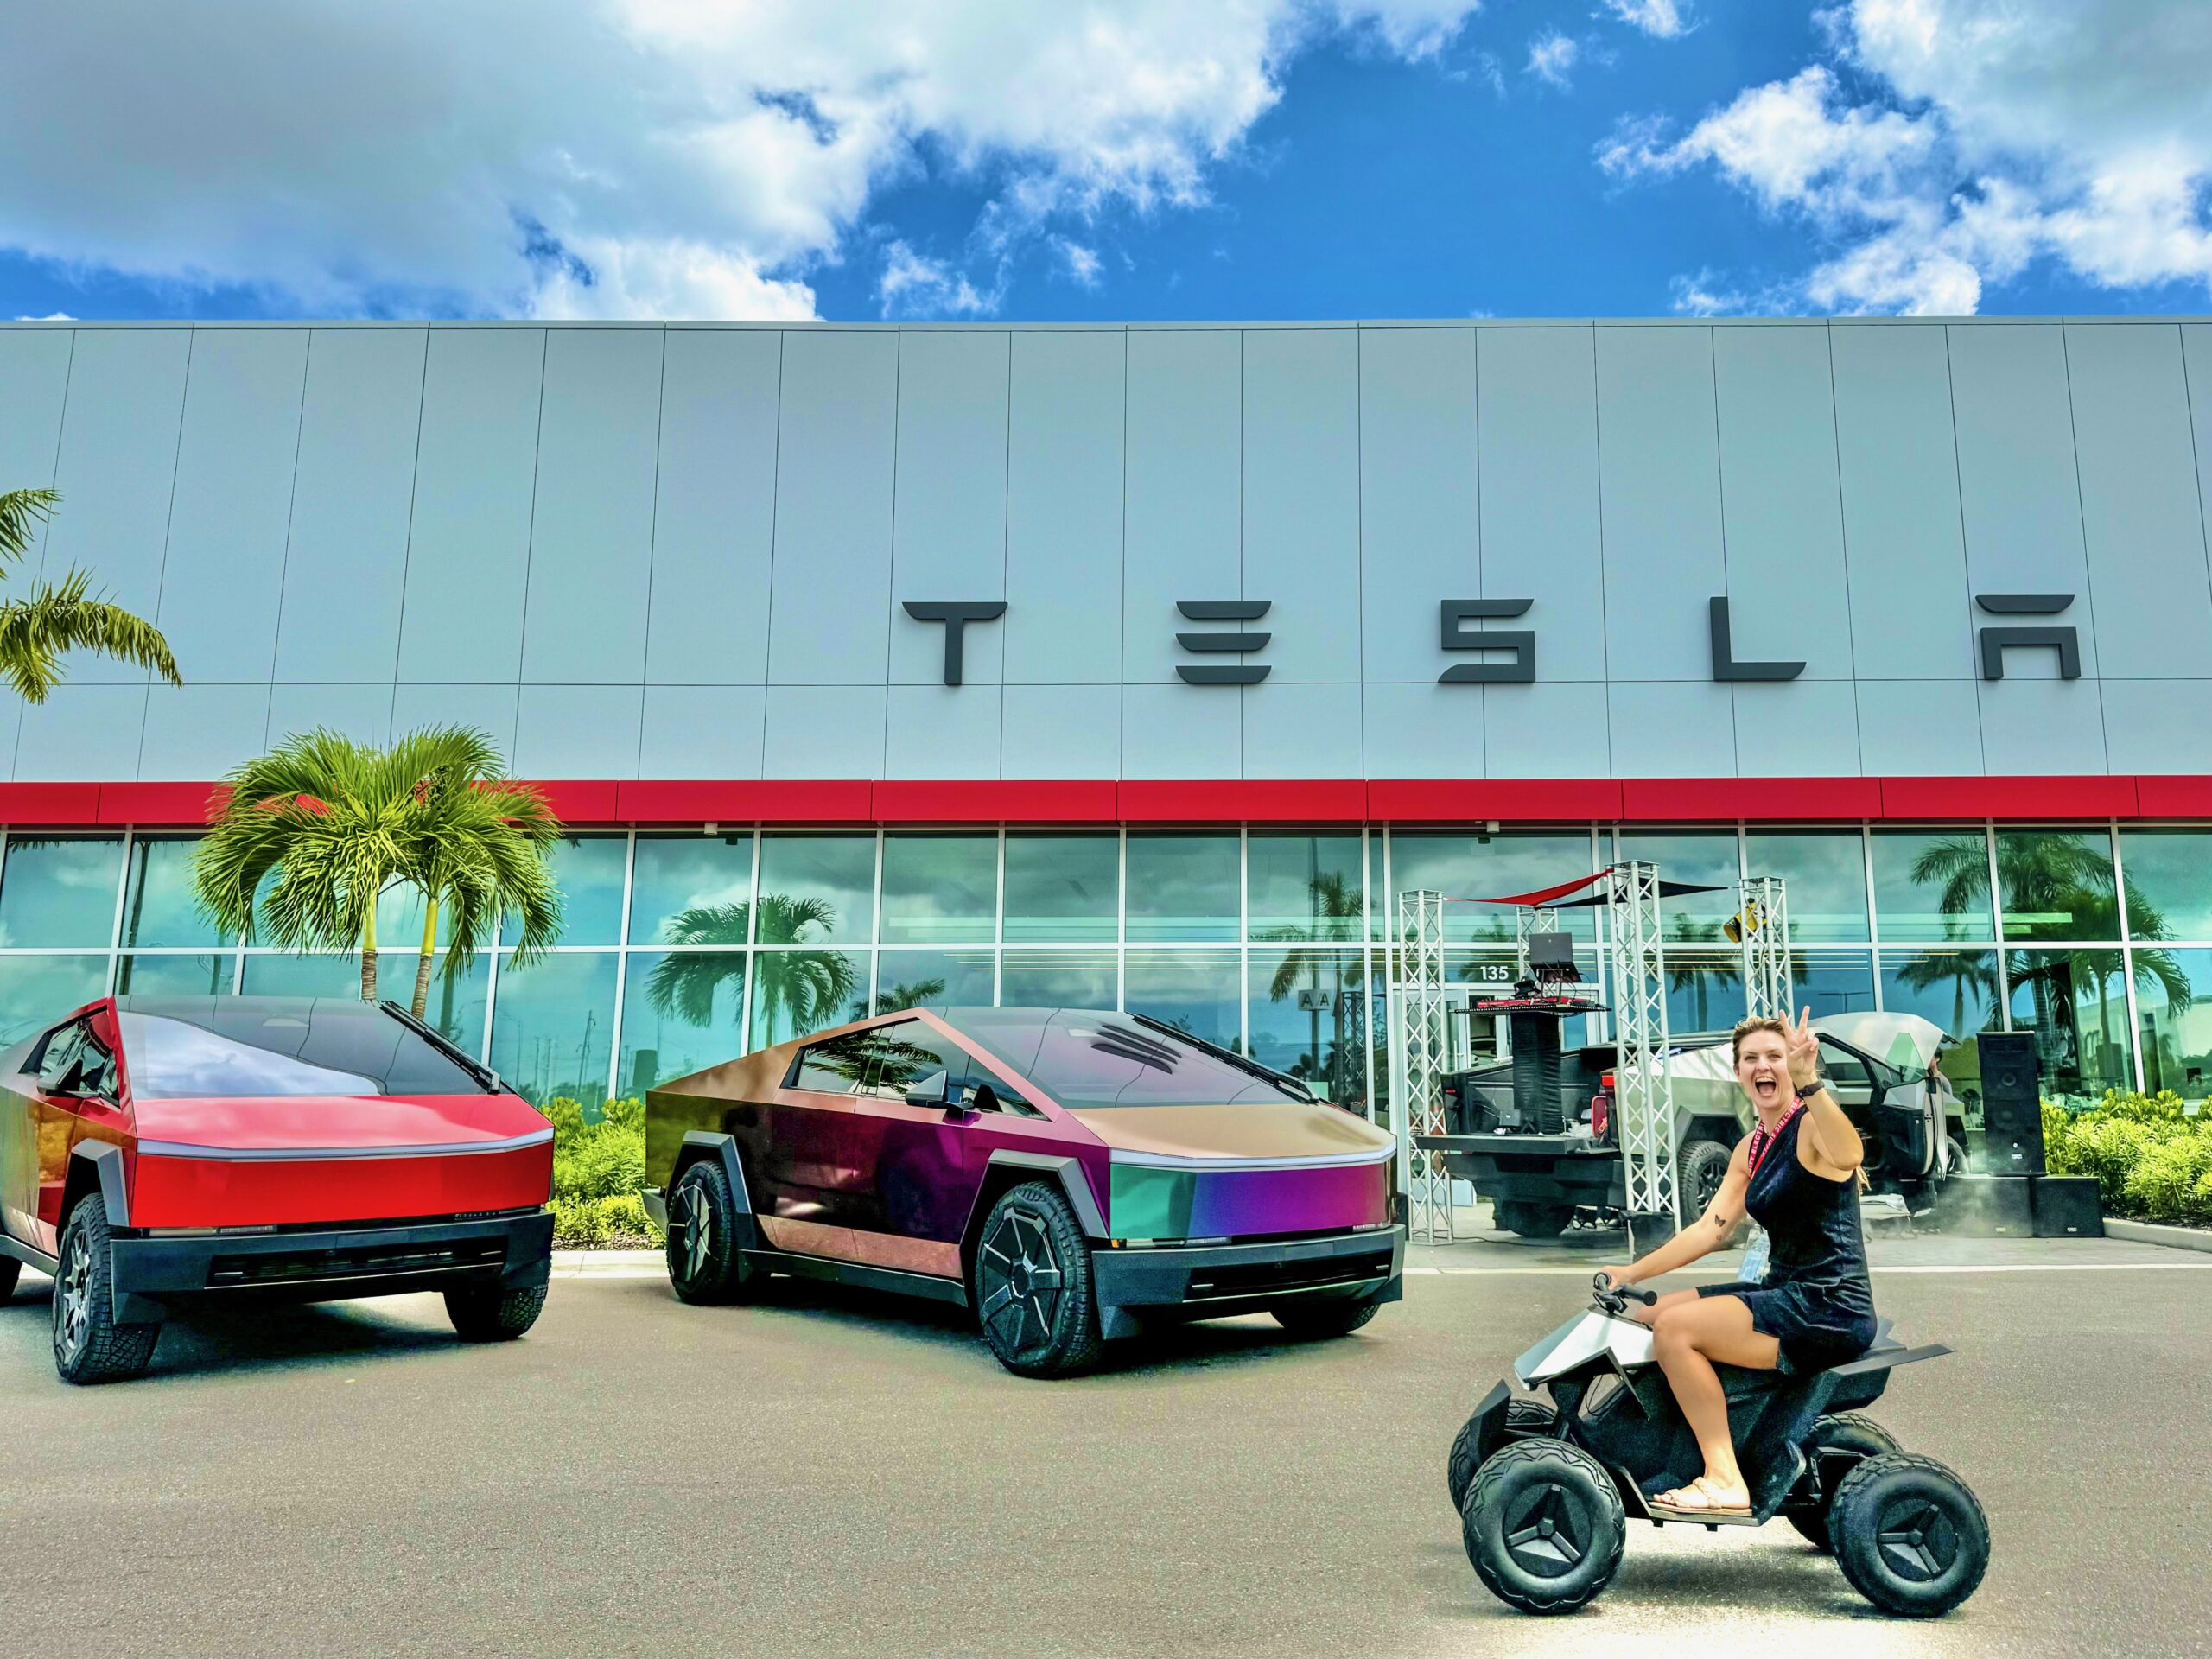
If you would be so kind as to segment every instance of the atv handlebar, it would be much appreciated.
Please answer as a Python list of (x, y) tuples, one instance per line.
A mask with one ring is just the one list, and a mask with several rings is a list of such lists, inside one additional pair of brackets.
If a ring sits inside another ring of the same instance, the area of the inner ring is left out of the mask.
[(1648, 1306), (1654, 1304), (1657, 1299), (1654, 1294), (1639, 1290), (1631, 1286), (1613, 1286), (1608, 1274), (1602, 1272), (1593, 1275), (1593, 1304), (1601, 1312), (1616, 1316), (1623, 1315), (1629, 1302)]

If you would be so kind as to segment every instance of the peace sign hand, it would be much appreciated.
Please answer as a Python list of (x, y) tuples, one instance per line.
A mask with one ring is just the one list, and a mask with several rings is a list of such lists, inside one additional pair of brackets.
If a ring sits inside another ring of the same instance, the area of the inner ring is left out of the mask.
[(1820, 1072), (1818, 1035), (1809, 1028), (1809, 1006), (1802, 1008), (1799, 1019), (1793, 1024), (1784, 1020), (1787, 1059), (1793, 1086), (1802, 1094), (1819, 1081)]

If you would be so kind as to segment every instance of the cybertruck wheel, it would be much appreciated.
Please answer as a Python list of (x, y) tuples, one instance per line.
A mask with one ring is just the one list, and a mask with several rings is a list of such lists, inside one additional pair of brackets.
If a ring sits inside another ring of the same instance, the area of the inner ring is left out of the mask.
[[(1455, 1512), (1462, 1509), (1466, 1491), (1478, 1467), (1479, 1414), (1471, 1416), (1454, 1440), (1447, 1460), (1447, 1489)], [(1505, 1430), (1509, 1443), (1518, 1440), (1556, 1437), (1558, 1427), (1557, 1409), (1544, 1402), (1514, 1398), (1507, 1402)]]
[(1618, 1491), (1605, 1468), (1580, 1448), (1556, 1440), (1531, 1440), (1507, 1446), (1481, 1465), (1467, 1489), (1462, 1507), (1463, 1540), (1471, 1562), (1484, 1585), (1508, 1605), (1529, 1613), (1565, 1613), (1582, 1607), (1605, 1588), (1618, 1571), (1624, 1546), (1625, 1516)]
[(1844, 1479), (1830, 1508), (1829, 1529), (1839, 1564), (1852, 1586), (1882, 1611), (1901, 1617), (1933, 1618), (1949, 1612), (1976, 1590), (1987, 1567), (1989, 1546), (1986, 1518), (1976, 1497), (1955, 1473), (1931, 1458), (1891, 1452), (1866, 1459)]
[(1089, 1244), (1061, 1193), (1045, 1183), (1031, 1182), (1011, 1189), (995, 1204), (980, 1236), (974, 1273), (974, 1303), (983, 1338), (1002, 1366), (1019, 1376), (1052, 1379), (1078, 1374), (1096, 1364), (1102, 1344)]
[(1714, 1141), (1700, 1139), (1689, 1141), (1678, 1154), (1676, 1189), (1685, 1218), (1694, 1214), (1701, 1217), (1720, 1189), (1732, 1156), (1732, 1148)]
[(497, 1286), (448, 1290), (443, 1294), (448, 1317), (457, 1334), (466, 1342), (511, 1341), (526, 1334), (543, 1309), (549, 1288), (542, 1285), (522, 1289), (505, 1290)]
[(60, 1239), (52, 1307), (52, 1343), (56, 1371), (66, 1382), (86, 1385), (136, 1378), (147, 1370), (160, 1333), (159, 1324), (118, 1324), (113, 1319), (110, 1230), (102, 1198), (94, 1193), (81, 1199), (71, 1212)]
[(1531, 1201), (1501, 1200), (1493, 1206), (1498, 1226), (1525, 1238), (1540, 1239), (1555, 1237), (1567, 1228), (1573, 1217), (1573, 1206)]
[(677, 1299), (697, 1306), (747, 1301), (757, 1294), (766, 1274), (737, 1245), (737, 1207), (728, 1174), (718, 1160), (709, 1157), (687, 1166), (667, 1196), (668, 1228), (664, 1248), (671, 1285)]
[(1825, 1415), (1817, 1421), (1804, 1448), (1808, 1463), (1817, 1466), (1822, 1496), (1815, 1502), (1785, 1502), (1783, 1516), (1816, 1550), (1832, 1553), (1828, 1521), (1836, 1493), (1850, 1470), (1868, 1458), (1901, 1451), (1900, 1446), (1886, 1429), (1859, 1414), (1846, 1413)]
[(1375, 1300), (1333, 1300), (1285, 1303), (1268, 1309), (1271, 1317), (1291, 1336), (1312, 1339), (1324, 1339), (1345, 1336), (1370, 1322), (1382, 1306)]

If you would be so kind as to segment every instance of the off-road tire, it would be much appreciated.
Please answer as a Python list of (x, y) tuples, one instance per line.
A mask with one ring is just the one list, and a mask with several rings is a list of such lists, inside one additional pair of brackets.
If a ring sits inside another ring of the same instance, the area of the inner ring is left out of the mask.
[(448, 1315), (458, 1336), (466, 1342), (512, 1341), (530, 1331), (545, 1306), (549, 1287), (541, 1285), (522, 1289), (507, 1290), (496, 1286), (449, 1289), (443, 1294)]
[(71, 1211), (60, 1237), (53, 1303), (53, 1348), (56, 1371), (66, 1382), (86, 1385), (130, 1379), (142, 1376), (149, 1364), (162, 1327), (158, 1323), (124, 1325), (114, 1321), (110, 1243), (111, 1236), (102, 1197), (94, 1192), (81, 1198)]
[(1380, 1310), (1382, 1303), (1372, 1300), (1357, 1300), (1335, 1299), (1282, 1303), (1268, 1309), (1271, 1317), (1292, 1337), (1310, 1339), (1326, 1339), (1345, 1336), (1368, 1324)]
[(1017, 1375), (1040, 1379), (1074, 1376), (1094, 1367), (1103, 1349), (1090, 1244), (1059, 1190), (1039, 1181), (1013, 1187), (995, 1202), (979, 1235), (971, 1280), (972, 1300), (982, 1336), (1002, 1366)]
[(1529, 1239), (1553, 1238), (1566, 1230), (1573, 1218), (1573, 1205), (1562, 1204), (1549, 1204), (1529, 1200), (1497, 1200), (1493, 1206), (1494, 1217), (1498, 1227)]
[[(1478, 1469), (1478, 1416), (1471, 1416), (1454, 1440), (1447, 1459), (1447, 1490), (1454, 1511), (1461, 1510), (1467, 1489)], [(1558, 1433), (1558, 1414), (1555, 1408), (1544, 1402), (1514, 1397), (1506, 1402), (1505, 1432), (1508, 1444), (1524, 1439), (1553, 1438)]]
[[(1833, 1553), (1828, 1528), (1834, 1497), (1850, 1470), (1865, 1459), (1902, 1451), (1901, 1446), (1890, 1432), (1869, 1418), (1854, 1412), (1827, 1414), (1817, 1421), (1803, 1447), (1808, 1464), (1819, 1465), (1824, 1494), (1817, 1503), (1785, 1502), (1782, 1515), (1817, 1551)], [(1847, 1464), (1835, 1457), (1823, 1457), (1823, 1452), (1849, 1452), (1854, 1460)]]
[(1509, 1445), (1482, 1464), (1467, 1490), (1461, 1509), (1463, 1541), (1468, 1557), (1484, 1584), (1507, 1604), (1528, 1613), (1561, 1613), (1581, 1608), (1606, 1587), (1618, 1569), (1624, 1545), (1626, 1516), (1614, 1480), (1589, 1452), (1560, 1440), (1535, 1439)]
[(1682, 1214), (1686, 1221), (1702, 1216), (1725, 1179), (1732, 1154), (1732, 1148), (1718, 1141), (1697, 1138), (1682, 1146), (1677, 1158), (1677, 1189)]
[(1829, 1529), (1838, 1562), (1850, 1584), (1877, 1607), (1900, 1617), (1932, 1618), (1949, 1612), (1972, 1596), (1987, 1569), (1989, 1546), (1986, 1516), (1974, 1493), (1956, 1474), (1933, 1459), (1904, 1452), (1869, 1457), (1844, 1478), (1830, 1507)]
[(757, 1296), (768, 1274), (737, 1245), (737, 1203), (726, 1170), (718, 1159), (709, 1157), (688, 1165), (671, 1188), (666, 1199), (668, 1224), (664, 1252), (671, 1287), (678, 1300), (697, 1306), (747, 1302)]
[(19, 1282), (22, 1263), (12, 1257), (0, 1257), (0, 1302), (4, 1302), (11, 1297)]

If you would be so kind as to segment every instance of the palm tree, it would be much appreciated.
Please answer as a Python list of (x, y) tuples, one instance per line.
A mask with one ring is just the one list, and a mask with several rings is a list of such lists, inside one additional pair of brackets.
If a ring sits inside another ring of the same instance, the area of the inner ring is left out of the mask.
[[(731, 947), (729, 953), (705, 950), (674, 952), (664, 957), (647, 978), (647, 998), (652, 1007), (702, 1029), (711, 1024), (715, 991), (728, 980), (742, 982), (745, 957), (738, 953), (750, 938), (754, 906), (740, 902), (688, 907), (663, 924), (662, 941), (668, 944)], [(849, 957), (839, 951), (769, 951), (756, 956), (754, 999), (772, 1046), (786, 1024), (794, 1031), (819, 1027), (861, 988)], [(763, 893), (758, 901), (759, 944), (805, 944), (810, 927), (828, 934), (836, 925), (836, 909), (824, 899)]]
[[(1741, 959), (1718, 951), (1693, 950), (1669, 955), (1667, 964), (1669, 993), (1692, 992), (1694, 997), (1694, 1029), (1709, 1029), (1709, 996), (1713, 989), (1742, 985)], [(1675, 918), (1670, 944), (1718, 946), (1725, 938), (1726, 919), (1702, 921), (1691, 916)]]
[(874, 1014), (880, 1015), (920, 1006), (944, 994), (947, 983), (942, 976), (932, 976), (911, 984), (902, 983), (879, 990), (875, 999)]
[[(504, 914), (516, 913), (524, 924), (513, 961), (527, 964), (559, 931), (559, 899), (543, 859), (558, 827), (537, 791), (504, 779), (481, 733), (434, 728), (379, 750), (322, 729), (296, 736), (230, 773), (209, 834), (194, 850), (194, 881), (200, 904), (225, 931), (251, 937), (258, 928), (273, 943), (296, 950), (359, 950), (362, 1000), (377, 1000), (377, 901), (388, 890), (415, 885), (426, 899), (425, 963), (435, 944), (438, 907), (452, 906), (450, 976)], [(421, 1012), (428, 980), (418, 968), (416, 1011)]]
[(1283, 1001), (1304, 983), (1318, 992), (1325, 972), (1333, 982), (1331, 1005), (1332, 1039), (1324, 1052), (1319, 1039), (1319, 1008), (1312, 1009), (1312, 1070), (1325, 1073), (1329, 1097), (1347, 1104), (1356, 1090), (1358, 1057), (1363, 1046), (1348, 1043), (1348, 1025), (1356, 1022), (1365, 978), (1363, 954), (1351, 957), (1331, 946), (1358, 942), (1364, 929), (1364, 894), (1339, 872), (1315, 872), (1306, 882), (1312, 899), (1309, 923), (1264, 930), (1255, 938), (1308, 948), (1287, 950), (1270, 976), (1269, 1000)]
[(1910, 988), (1924, 992), (1948, 982), (1955, 991), (1954, 1015), (1946, 1030), (1955, 1036), (1965, 1035), (1965, 998), (1969, 990), (1994, 1004), (1999, 990), (1999, 980), (1992, 952), (1940, 950), (1919, 956), (1897, 969), (1898, 982)]
[[(35, 584), (27, 597), (0, 602), (0, 671), (27, 702), (40, 704), (62, 677), (62, 654), (72, 649), (88, 649), (104, 656), (151, 669), (172, 684), (182, 684), (168, 645), (158, 629), (130, 612), (90, 592), (90, 575), (73, 568), (57, 582)], [(31, 488), (0, 493), (0, 570), (14, 565), (28, 555), (36, 527), (49, 519), (61, 498), (51, 490)]]

